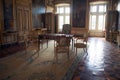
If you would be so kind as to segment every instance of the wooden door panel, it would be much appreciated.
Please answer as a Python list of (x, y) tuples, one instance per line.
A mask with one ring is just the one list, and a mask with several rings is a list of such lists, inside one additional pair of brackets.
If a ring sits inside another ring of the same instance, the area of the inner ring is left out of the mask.
[(25, 31), (29, 31), (30, 29), (31, 23), (30, 19), (31, 21), (30, 16), (30, 10), (29, 9), (25, 9), (24, 12), (24, 19), (25, 17), (24, 22)]
[(21, 32), (22, 30), (23, 32), (23, 20), (22, 22), (23, 18), (22, 20), (23, 16), (23, 12), (22, 8), (17, 8), (17, 23), (16, 21), (17, 25), (17, 30)]

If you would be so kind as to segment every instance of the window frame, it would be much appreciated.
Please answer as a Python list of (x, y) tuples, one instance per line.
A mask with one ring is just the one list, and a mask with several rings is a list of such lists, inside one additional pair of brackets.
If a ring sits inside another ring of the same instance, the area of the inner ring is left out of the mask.
[[(60, 17), (58, 16), (63, 16), (64, 17), (63, 21), (63, 25), (64, 24), (70, 24), (70, 20), (69, 19), (69, 23), (66, 23), (66, 16), (69, 16), (70, 19), (70, 8), (70, 4), (66, 4), (68, 5), (59, 5), (56, 7), (57, 9), (58, 18)], [(58, 31), (62, 31), (62, 26), (60, 26), (59, 21), (58, 19), (58, 21)], [(64, 9), (63, 13), (60, 13), (60, 8), (63, 7), (63, 11)], [(68, 6), (69, 10), (69, 13), (66, 13), (66, 9)]]
[[(106, 17), (107, 11), (107, 4), (106, 3), (103, 3), (99, 4), (90, 4), (90, 8), (89, 17), (89, 30), (91, 30), (96, 31), (94, 30), (99, 30), (99, 31), (105, 30), (105, 25), (103, 29), (102, 27), (102, 30), (101, 30), (97, 27), (100, 26), (98, 24), (99, 20), (99, 16), (102, 15), (105, 17)], [(95, 16), (94, 15), (96, 16), (96, 23), (95, 27), (96, 25), (95, 29), (92, 29), (91, 23), (92, 19), (91, 21), (91, 16)], [(105, 8), (106, 6), (106, 10), (102, 12), (99, 12), (99, 6), (101, 6), (102, 4)], [(92, 12), (91, 8), (92, 6), (96, 6), (97, 7), (97, 11), (96, 12)], [(105, 24), (105, 19), (104, 21), (104, 26)]]

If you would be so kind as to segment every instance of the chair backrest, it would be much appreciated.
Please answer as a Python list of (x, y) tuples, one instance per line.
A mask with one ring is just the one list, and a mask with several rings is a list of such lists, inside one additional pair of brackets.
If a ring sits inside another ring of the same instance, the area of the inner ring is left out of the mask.
[(62, 38), (58, 38), (57, 41), (57, 46), (61, 47), (65, 47), (70, 45), (70, 38), (66, 37), (60, 37)]
[(57, 61), (58, 58), (58, 55), (56, 54), (61, 53), (67, 53), (67, 55), (69, 60), (69, 53), (70, 39), (72, 38), (65, 36), (67, 37), (58, 37), (55, 42), (54, 47), (55, 47), (54, 50), (55, 53), (54, 53)]
[(65, 34), (70, 34), (71, 32), (71, 25), (69, 24), (64, 24), (63, 26), (62, 33)]
[(24, 33), (24, 38), (25, 46), (26, 50), (34, 50), (38, 51), (39, 50), (38, 47), (39, 43), (38, 45), (38, 35), (36, 31), (31, 31), (29, 32), (25, 34)]

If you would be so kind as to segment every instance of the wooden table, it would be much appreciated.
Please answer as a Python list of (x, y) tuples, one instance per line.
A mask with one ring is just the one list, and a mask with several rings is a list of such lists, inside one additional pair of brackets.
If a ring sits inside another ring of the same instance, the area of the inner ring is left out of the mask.
[[(46, 39), (47, 41), (47, 48), (48, 46), (48, 40), (54, 40), (54, 41), (61, 38), (62, 37), (66, 37), (72, 39), (74, 35), (70, 34), (40, 34), (38, 37), (39, 41), (38, 39), (39, 43), (38, 41), (39, 46), (37, 47), (40, 47), (40, 40), (42, 40)], [(73, 45), (73, 44), (72, 43), (72, 45)]]

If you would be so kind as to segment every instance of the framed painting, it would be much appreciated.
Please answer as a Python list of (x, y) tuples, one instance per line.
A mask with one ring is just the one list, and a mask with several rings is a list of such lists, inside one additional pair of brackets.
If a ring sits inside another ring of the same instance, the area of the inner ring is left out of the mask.
[(73, 10), (72, 13), (72, 26), (75, 27), (81, 28), (85, 28), (86, 18), (86, 8), (87, 0), (73, 0), (73, 4), (72, 9)]
[(32, 12), (33, 26), (35, 28), (43, 28), (45, 25), (45, 21), (44, 17), (45, 13), (45, 0), (32, 0)]
[(13, 0), (5, 0), (3, 1), (4, 7), (3, 5), (4, 9), (4, 30), (12, 30), (13, 28)]

